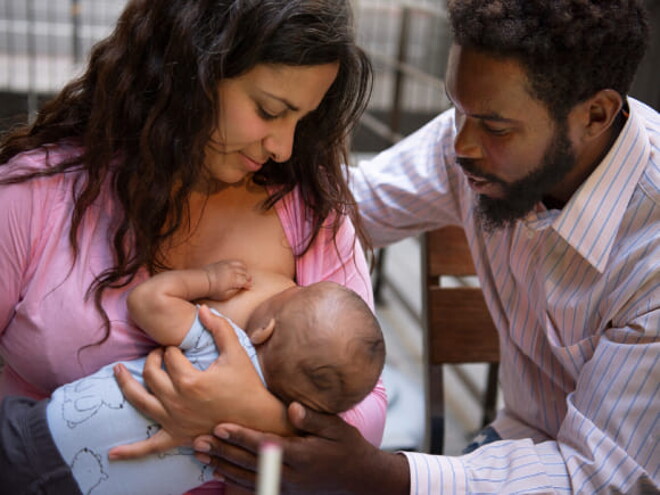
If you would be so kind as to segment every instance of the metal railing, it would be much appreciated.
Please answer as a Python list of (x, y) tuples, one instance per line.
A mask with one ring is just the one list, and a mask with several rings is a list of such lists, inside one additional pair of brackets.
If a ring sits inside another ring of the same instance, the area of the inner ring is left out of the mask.
[(445, 11), (437, 7), (426, 6), (419, 2), (389, 2), (366, 0), (358, 3), (358, 34), (360, 43), (368, 54), (374, 66), (374, 92), (368, 109), (362, 120), (362, 125), (383, 140), (383, 148), (395, 143), (417, 127), (423, 121), (447, 108), (449, 104), (445, 96), (443, 79), (445, 59), (449, 44), (449, 35)]
[(92, 45), (109, 33), (124, 4), (124, 0), (1, 0), (0, 5), (0, 95), (2, 99), (3, 117), (15, 121), (35, 114), (42, 99), (56, 92), (74, 75), (79, 71)]
[[(358, 19), (361, 44), (369, 55), (374, 66), (374, 95), (360, 125), (380, 138), (381, 149), (392, 145), (449, 106), (444, 89), (444, 66), (450, 41), (446, 12), (442, 9), (405, 2), (397, 3), (359, 2)], [(386, 248), (376, 252), (376, 265), (374, 279), (374, 294), (377, 302), (382, 301), (382, 290), (386, 286), (397, 301), (421, 327), (421, 314), (393, 279), (388, 278), (385, 268)], [(388, 42), (383, 42), (383, 32), (388, 33)], [(363, 144), (356, 140), (353, 146), (359, 148)]]

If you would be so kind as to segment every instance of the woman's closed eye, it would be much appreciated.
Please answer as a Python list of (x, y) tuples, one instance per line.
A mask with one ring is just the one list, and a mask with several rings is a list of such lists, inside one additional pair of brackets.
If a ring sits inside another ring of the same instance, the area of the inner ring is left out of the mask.
[(271, 121), (276, 119), (282, 116), (284, 112), (274, 113), (267, 110), (262, 106), (261, 105), (257, 105), (257, 112), (259, 116), (263, 119), (267, 121)]

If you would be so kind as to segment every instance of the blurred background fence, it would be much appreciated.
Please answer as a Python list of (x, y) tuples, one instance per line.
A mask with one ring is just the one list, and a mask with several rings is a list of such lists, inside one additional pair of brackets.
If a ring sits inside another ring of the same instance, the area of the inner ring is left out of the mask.
[[(446, 107), (442, 78), (450, 37), (442, 0), (353, 0), (357, 17), (359, 41), (371, 57), (375, 70), (374, 94), (360, 130), (356, 133), (354, 147), (359, 151), (378, 151), (415, 129)], [(15, 122), (23, 122), (36, 112), (41, 102), (60, 89), (64, 83), (81, 70), (91, 46), (109, 33), (126, 0), (0, 0), (0, 131)], [(660, 107), (660, 44), (657, 30), (646, 62), (641, 69), (632, 93), (656, 107)], [(645, 0), (657, 27), (660, 14), (660, 0)]]

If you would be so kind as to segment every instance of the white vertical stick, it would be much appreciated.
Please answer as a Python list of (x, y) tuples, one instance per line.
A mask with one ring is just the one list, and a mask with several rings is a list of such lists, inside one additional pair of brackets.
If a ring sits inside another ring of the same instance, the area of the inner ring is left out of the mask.
[(282, 449), (279, 444), (272, 442), (265, 442), (260, 446), (257, 482), (257, 495), (278, 495), (280, 492), (280, 480), (282, 460)]

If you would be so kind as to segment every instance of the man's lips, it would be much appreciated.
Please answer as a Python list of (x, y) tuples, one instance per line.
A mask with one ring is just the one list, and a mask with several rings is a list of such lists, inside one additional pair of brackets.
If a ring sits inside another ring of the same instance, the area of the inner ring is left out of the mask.
[(473, 175), (464, 171), (466, 177), (469, 185), (472, 190), (479, 194), (494, 197), (498, 197), (497, 191), (499, 191), (499, 185), (495, 182), (479, 177)]

